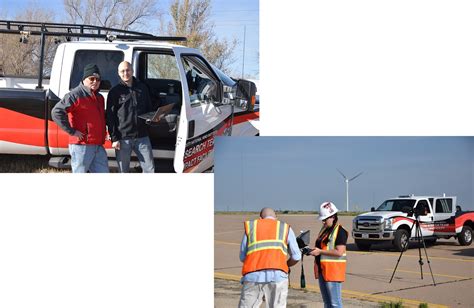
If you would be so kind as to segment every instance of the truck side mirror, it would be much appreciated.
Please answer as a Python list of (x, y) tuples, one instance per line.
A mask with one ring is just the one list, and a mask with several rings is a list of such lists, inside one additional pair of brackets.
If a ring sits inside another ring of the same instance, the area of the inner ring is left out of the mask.
[(253, 111), (256, 99), (256, 93), (257, 89), (255, 83), (250, 81), (241, 79), (237, 81), (236, 87), (235, 98), (234, 96), (235, 106), (243, 109), (246, 111)]
[(371, 211), (374, 212), (375, 211), (375, 207), (371, 207)]

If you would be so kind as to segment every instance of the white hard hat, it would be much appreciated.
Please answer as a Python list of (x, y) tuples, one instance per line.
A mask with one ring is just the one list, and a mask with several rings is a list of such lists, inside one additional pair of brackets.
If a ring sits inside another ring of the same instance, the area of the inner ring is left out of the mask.
[(338, 210), (335, 205), (331, 202), (323, 202), (320, 206), (319, 216), (318, 219), (322, 221), (323, 220), (337, 213), (338, 211)]

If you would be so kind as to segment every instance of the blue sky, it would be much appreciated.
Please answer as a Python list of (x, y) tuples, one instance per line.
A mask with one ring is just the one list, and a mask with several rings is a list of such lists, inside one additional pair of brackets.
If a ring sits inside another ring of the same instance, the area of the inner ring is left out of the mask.
[(458, 202), (463, 208), (474, 210), (474, 137), (260, 137), (256, 138), (217, 138), (215, 146), (215, 210), (258, 210), (265, 205), (279, 209), (315, 210), (323, 201), (332, 200), (339, 209), (345, 209), (345, 183), (337, 168), (350, 178), (363, 171), (363, 174), (349, 184), (350, 209), (366, 210), (373, 206), (378, 206), (385, 199), (405, 194), (426, 195), (454, 195), (458, 197)]
[[(257, 80), (259, 76), (259, 0), (253, 0), (233, 1), (219, 0), (212, 0), (212, 7), (211, 18), (215, 26), (214, 31), (219, 38), (225, 38), (229, 40), (236, 38), (239, 42), (234, 51), (233, 57), (235, 61), (231, 67), (235, 73), (232, 77), (240, 77), (242, 73), (242, 69), (244, 66), (244, 74), (254, 76)], [(21, 10), (28, 7), (32, 2), (28, 0), (0, 0), (0, 6), (3, 12), (0, 12), (0, 16), (10, 18), (12, 18)], [(55, 12), (56, 16), (56, 21), (62, 21), (65, 15), (63, 8), (63, 0), (51, 0), (49, 1), (35, 1), (38, 5), (46, 10)], [(165, 12), (172, 0), (163, 0), (158, 2), (158, 7)], [(244, 33), (244, 26), (246, 27), (245, 44), (245, 60), (243, 51)], [(8, 16), (2, 16), (7, 12)]]

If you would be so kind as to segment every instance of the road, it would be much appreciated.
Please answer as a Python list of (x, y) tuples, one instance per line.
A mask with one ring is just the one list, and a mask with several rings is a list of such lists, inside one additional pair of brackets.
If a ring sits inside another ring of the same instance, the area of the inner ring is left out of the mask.
[[(377, 302), (386, 302), (402, 300), (405, 306), (418, 307), (418, 303), (428, 303), (430, 307), (474, 307), (474, 246), (460, 246), (455, 239), (440, 239), (435, 246), (427, 247), (427, 251), (436, 285), (434, 286), (424, 251), (421, 249), (424, 265), (422, 266), (424, 279), (420, 278), (419, 251), (417, 243), (411, 243), (409, 250), (403, 254), (391, 285), (389, 281), (400, 254), (387, 245), (374, 245), (369, 252), (358, 251), (350, 235), (347, 246), (347, 274), (346, 281), (343, 286), (343, 298), (353, 298)], [(243, 232), (243, 222), (248, 219), (255, 219), (256, 215), (220, 215), (215, 215), (214, 269), (216, 278), (238, 279), (240, 277), (241, 265), (239, 258), (239, 247)], [(279, 219), (290, 224), (297, 235), (302, 230), (311, 230), (311, 241), (314, 242), (321, 225), (314, 215), (280, 215)], [(319, 288), (312, 272), (314, 258), (305, 257), (303, 263), (306, 279), (307, 289), (319, 292)], [(299, 287), (299, 279), (301, 271), (301, 266), (299, 262), (292, 270), (290, 277), (290, 284), (294, 287)], [(347, 216), (340, 216), (340, 222), (350, 233), (353, 217)]]

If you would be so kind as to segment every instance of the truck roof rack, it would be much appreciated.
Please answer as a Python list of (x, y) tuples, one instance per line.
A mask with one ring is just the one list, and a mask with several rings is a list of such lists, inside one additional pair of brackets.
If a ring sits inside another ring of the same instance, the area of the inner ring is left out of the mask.
[(128, 40), (170, 41), (186, 41), (186, 37), (170, 36), (157, 36), (147, 33), (111, 28), (99, 26), (91, 25), (60, 23), (22, 21), (0, 20), (0, 33), (27, 35), (63, 36), (69, 41), (71, 37), (100, 38), (110, 41), (117, 39)]
[(0, 20), (0, 33), (11, 34), (20, 34), (20, 42), (27, 42), (29, 35), (36, 35), (41, 36), (40, 55), (40, 63), (37, 89), (42, 89), (43, 69), (45, 41), (46, 36), (61, 37), (65, 37), (67, 41), (71, 41), (71, 37), (84, 38), (102, 38), (107, 41), (111, 42), (117, 39), (124, 40), (168, 41), (187, 41), (186, 37), (168, 36), (155, 36), (151, 34), (140, 32), (90, 25), (58, 23), (23, 21)]
[(416, 196), (413, 194), (409, 194), (411, 195), (399, 195), (398, 198), (412, 198)]

